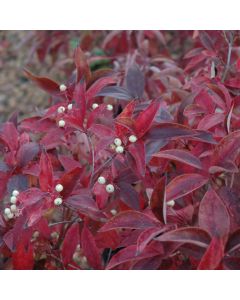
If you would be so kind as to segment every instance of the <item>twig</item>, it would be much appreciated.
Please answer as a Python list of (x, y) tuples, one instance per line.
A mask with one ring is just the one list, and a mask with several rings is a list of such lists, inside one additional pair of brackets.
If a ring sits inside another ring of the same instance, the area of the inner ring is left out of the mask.
[(91, 150), (92, 158), (92, 168), (90, 180), (89, 182), (89, 186), (93, 185), (92, 184), (94, 174), (95, 166), (95, 157), (94, 148), (91, 138), (88, 134), (86, 134), (88, 139), (89, 145)]
[(227, 63), (225, 67), (224, 72), (222, 76), (221, 82), (224, 82), (226, 78), (227, 74), (229, 70), (231, 57), (232, 50), (233, 40), (234, 40), (233, 36), (231, 36), (230, 41), (228, 39), (226, 35), (225, 31), (223, 31), (226, 42), (227, 40), (228, 46), (228, 50)]

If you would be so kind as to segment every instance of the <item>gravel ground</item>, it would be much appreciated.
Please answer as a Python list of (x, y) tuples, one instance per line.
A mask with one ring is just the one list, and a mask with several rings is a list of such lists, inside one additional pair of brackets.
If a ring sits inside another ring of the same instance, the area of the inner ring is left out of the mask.
[[(42, 64), (37, 57), (36, 53), (33, 49), (34, 44), (31, 39), (33, 39), (35, 33), (32, 31), (0, 31), (0, 121), (6, 120), (15, 110), (19, 110), (20, 115), (29, 115), (37, 107), (44, 107), (48, 102), (48, 95), (41, 91), (25, 78), (23, 70), (26, 67), (36, 74), (39, 75), (51, 77), (56, 80), (64, 80), (64, 73), (59, 70), (59, 66), (53, 65), (50, 57), (47, 57)], [(66, 59), (66, 56), (61, 58)]]

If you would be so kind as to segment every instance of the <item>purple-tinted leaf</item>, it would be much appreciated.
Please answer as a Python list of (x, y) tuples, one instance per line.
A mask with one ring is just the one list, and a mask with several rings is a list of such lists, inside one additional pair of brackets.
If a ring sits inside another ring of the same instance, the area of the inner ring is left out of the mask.
[(64, 188), (61, 194), (64, 198), (67, 198), (71, 193), (79, 180), (79, 178), (81, 174), (82, 170), (80, 167), (77, 167), (67, 173), (64, 174), (59, 181), (59, 183), (63, 185)]
[(154, 228), (149, 228), (143, 231), (139, 236), (137, 242), (137, 254), (140, 254), (145, 248), (150, 241), (159, 234), (165, 232), (163, 231), (167, 231), (169, 229), (166, 227), (162, 228), (152, 227)]
[(116, 254), (114, 255), (107, 266), (107, 268), (108, 270), (113, 268), (123, 263), (134, 260), (138, 260), (151, 257), (157, 256), (159, 255), (159, 251), (150, 247), (146, 247), (144, 251), (140, 255), (136, 255), (136, 245), (131, 245), (121, 250)]
[[(127, 156), (129, 164), (129, 165), (133, 167), (140, 176), (144, 176), (145, 174), (146, 169), (145, 152), (145, 148), (144, 143), (140, 140), (136, 141), (138, 142), (133, 143), (128, 146), (128, 154), (132, 155), (131, 156), (131, 158), (129, 155)], [(136, 163), (132, 163), (133, 160)]]
[(159, 226), (160, 224), (155, 220), (147, 215), (146, 214), (135, 211), (127, 211), (119, 213), (117, 216), (114, 217), (110, 220), (99, 230), (100, 232), (107, 231), (114, 229), (122, 228), (139, 229), (145, 229), (150, 227)]
[(33, 142), (28, 142), (30, 143), (23, 144), (20, 148), (17, 154), (18, 165), (21, 167), (25, 166), (26, 165), (36, 157), (39, 151), (39, 146), (37, 143)]
[(198, 219), (199, 217), (199, 226), (204, 229), (208, 231), (212, 236), (217, 238), (226, 239), (228, 235), (230, 227), (230, 220), (229, 215), (223, 202), (216, 192), (211, 188), (206, 193), (200, 203), (199, 212)]
[(121, 200), (128, 206), (133, 209), (138, 210), (140, 209), (139, 198), (139, 196), (135, 189), (127, 182), (125, 182), (121, 181), (117, 183), (117, 185), (120, 189), (119, 195)]
[(208, 178), (205, 177), (199, 174), (184, 174), (176, 177), (167, 185), (166, 190), (166, 197), (167, 201), (174, 200), (184, 196), (192, 192), (201, 187), (208, 182)]
[(151, 196), (150, 202), (150, 206), (154, 215), (164, 224), (168, 223), (167, 222), (166, 207), (166, 194), (165, 190), (166, 184), (166, 178), (164, 177), (159, 180), (159, 181), (156, 185)]
[(128, 70), (128, 72), (126, 78), (126, 82), (128, 91), (130, 92), (133, 98), (135, 98), (140, 99), (143, 95), (145, 82), (143, 73), (142, 73), (137, 65), (132, 65)]
[(117, 99), (126, 100), (131, 100), (133, 98), (131, 94), (125, 88), (118, 86), (106, 86), (108, 87), (104, 87), (96, 96), (105, 96), (112, 97)]
[(192, 166), (199, 169), (202, 169), (202, 166), (200, 160), (189, 151), (176, 149), (170, 149), (172, 150), (168, 150), (160, 151), (160, 152), (153, 155), (153, 157), (165, 158), (167, 159), (180, 161), (181, 162)]
[(226, 252), (229, 253), (234, 251), (240, 248), (240, 228), (238, 229), (230, 235), (228, 241), (226, 245)]
[(188, 243), (196, 245), (202, 247), (206, 248), (210, 242), (211, 238), (209, 234), (204, 230), (200, 228), (194, 227), (188, 227), (184, 228), (180, 228), (172, 231), (170, 231), (164, 234), (159, 237), (155, 238), (155, 240), (160, 241), (171, 242)]
[(20, 174), (12, 176), (8, 181), (7, 188), (9, 194), (11, 194), (13, 190), (17, 190), (22, 191), (27, 189), (28, 187), (28, 180), (27, 176)]

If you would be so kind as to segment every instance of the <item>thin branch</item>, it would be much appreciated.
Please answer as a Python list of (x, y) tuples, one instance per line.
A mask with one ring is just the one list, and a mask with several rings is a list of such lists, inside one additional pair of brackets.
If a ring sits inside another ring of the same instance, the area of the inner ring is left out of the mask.
[(222, 77), (221, 82), (224, 82), (227, 76), (228, 70), (229, 72), (231, 58), (232, 50), (233, 42), (234, 38), (232, 37), (230, 38), (230, 42), (228, 39), (226, 35), (225, 31), (223, 31), (226, 42), (227, 40), (228, 46), (228, 52), (227, 61)]
[(95, 164), (95, 158), (94, 147), (90, 136), (87, 133), (87, 136), (89, 144), (91, 150), (92, 158), (92, 168), (91, 175), (89, 183), (89, 186), (92, 186), (93, 176), (94, 176)]

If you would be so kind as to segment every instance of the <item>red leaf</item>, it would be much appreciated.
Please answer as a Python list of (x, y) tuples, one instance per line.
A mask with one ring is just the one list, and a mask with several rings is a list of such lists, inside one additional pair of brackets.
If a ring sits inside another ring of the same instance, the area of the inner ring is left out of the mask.
[(89, 263), (93, 268), (98, 270), (102, 269), (102, 265), (100, 256), (100, 252), (96, 245), (96, 242), (94, 237), (86, 225), (85, 223), (81, 235), (81, 243), (85, 256), (86, 256)]
[(230, 220), (229, 215), (224, 204), (221, 199), (215, 191), (211, 187), (206, 193), (200, 203), (199, 212), (198, 219), (199, 217), (199, 226), (204, 229), (208, 231), (213, 237), (222, 238), (224, 241), (227, 237), (229, 232), (230, 226)]
[(190, 152), (185, 150), (172, 149), (170, 150), (161, 151), (152, 155), (155, 157), (166, 158), (172, 160), (176, 160), (183, 163), (187, 164), (199, 169), (202, 169), (201, 161), (195, 156)]
[(87, 82), (89, 81), (91, 76), (91, 72), (89, 66), (87, 62), (87, 60), (83, 52), (80, 47), (77, 47), (74, 52), (74, 61), (76, 66), (77, 72), (77, 77), (76, 81), (77, 83), (83, 78)]
[(65, 235), (62, 245), (61, 251), (63, 264), (66, 266), (70, 263), (72, 262), (72, 258), (78, 244), (80, 244), (80, 238), (79, 223), (75, 223), (70, 227)]
[(240, 152), (240, 130), (233, 132), (222, 139), (216, 147), (212, 157), (213, 157), (212, 161), (212, 165), (224, 167), (228, 167), (226, 165), (229, 161), (234, 162)]
[(78, 167), (75, 168), (67, 173), (64, 174), (59, 181), (59, 183), (63, 185), (64, 188), (61, 194), (64, 198), (68, 197), (71, 193), (76, 185), (78, 181), (82, 171), (82, 169)]
[(180, 228), (172, 231), (170, 231), (164, 234), (159, 237), (155, 238), (155, 240), (160, 241), (171, 242), (188, 243), (196, 245), (202, 247), (207, 247), (211, 240), (211, 238), (209, 234), (204, 230), (200, 228), (194, 227), (188, 227), (184, 228)]
[(33, 247), (30, 243), (26, 248), (22, 241), (20, 241), (17, 246), (17, 248), (12, 257), (13, 263), (13, 269), (16, 270), (32, 270), (34, 265), (33, 251)]
[(131, 245), (121, 250), (116, 254), (114, 255), (107, 266), (107, 270), (111, 269), (121, 264), (129, 261), (133, 261), (142, 259), (159, 255), (159, 251), (155, 251), (157, 250), (150, 248), (152, 247), (146, 247), (144, 253), (143, 251), (140, 255), (136, 255), (136, 245)]
[(103, 77), (94, 82), (88, 90), (86, 94), (87, 101), (88, 101), (97, 96), (97, 94), (101, 91), (103, 87), (116, 83), (116, 79), (115, 79), (111, 77)]
[(160, 102), (158, 101), (153, 101), (148, 107), (148, 108), (140, 113), (136, 119), (135, 127), (136, 129), (136, 133), (138, 137), (139, 138), (140, 138), (148, 131), (151, 126), (156, 115), (160, 106)]
[(166, 189), (166, 195), (167, 201), (174, 200), (184, 196), (192, 192), (201, 187), (208, 182), (208, 178), (205, 177), (199, 174), (184, 174), (174, 178), (167, 186)]
[(40, 159), (40, 168), (39, 181), (40, 187), (42, 191), (49, 192), (52, 190), (53, 186), (53, 169), (51, 161), (47, 153), (43, 152), (42, 153)]
[(224, 255), (224, 246), (222, 240), (217, 238), (213, 238), (211, 242), (203, 256), (198, 266), (198, 270), (213, 270), (217, 268), (221, 261)]
[(237, 230), (231, 234), (228, 240), (226, 247), (226, 252), (229, 253), (234, 251), (240, 248), (240, 229)]
[(114, 217), (110, 220), (99, 230), (100, 232), (107, 231), (114, 229), (122, 228), (139, 229), (145, 229), (150, 227), (159, 226), (160, 224), (155, 220), (147, 215), (146, 214), (135, 211), (127, 211), (119, 213), (117, 216)]
[(153, 228), (149, 228), (143, 231), (139, 236), (137, 242), (137, 248), (136, 250), (137, 254), (141, 253), (145, 248), (150, 241), (156, 236), (161, 233), (167, 230), (167, 227), (162, 228), (158, 228), (154, 227)]
[[(138, 140), (138, 141), (129, 145), (127, 149), (129, 154), (131, 154), (131, 157), (128, 155), (128, 159), (129, 163), (136, 171), (139, 175), (143, 177), (145, 175), (146, 169), (146, 168), (145, 147), (143, 142), (140, 140)], [(135, 162), (133, 163), (130, 162)]]
[(48, 93), (52, 95), (59, 96), (61, 95), (61, 93), (59, 89), (59, 84), (56, 82), (48, 78), (44, 77), (40, 77), (36, 76), (27, 70), (25, 69), (24, 71), (27, 77), (31, 80), (40, 88)]
[(136, 190), (132, 187), (132, 185), (126, 182), (121, 181), (117, 183), (117, 184), (120, 190), (119, 194), (122, 201), (129, 207), (133, 209), (138, 210), (140, 209), (139, 196), (139, 195)]
[(213, 113), (215, 114), (211, 114), (207, 115), (201, 119), (201, 120), (198, 124), (197, 129), (202, 130), (208, 130), (215, 126), (219, 124), (222, 124), (225, 118), (225, 115), (221, 113)]
[(165, 190), (166, 184), (166, 178), (164, 177), (162, 178), (161, 178), (155, 187), (151, 196), (150, 202), (150, 206), (152, 210), (152, 211), (157, 218), (158, 219), (164, 224), (166, 224), (167, 220), (166, 211), (166, 194)]
[(9, 122), (5, 122), (0, 128), (0, 139), (2, 139), (4, 141), (11, 151), (17, 150), (18, 146), (18, 132), (16, 128), (13, 123)]

